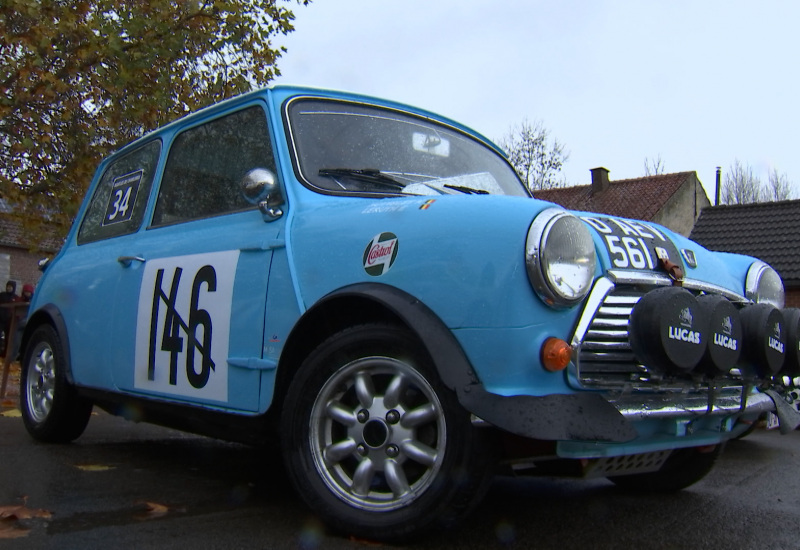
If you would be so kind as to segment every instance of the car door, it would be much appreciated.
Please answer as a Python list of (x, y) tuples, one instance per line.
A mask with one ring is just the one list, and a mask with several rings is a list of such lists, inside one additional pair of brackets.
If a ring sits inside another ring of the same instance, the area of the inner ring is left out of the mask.
[(283, 218), (263, 215), (241, 186), (242, 179), (253, 172), (277, 174), (264, 105), (259, 102), (200, 122), (179, 132), (170, 145), (149, 227), (120, 251), (120, 262), (124, 267), (117, 294), (119, 301), (114, 318), (114, 378), (119, 388), (149, 397), (244, 411), (258, 410), (262, 369), (274, 367), (263, 359), (266, 292), (273, 249), (282, 247)]
[(98, 169), (99, 179), (77, 232), (75, 239), (48, 269), (44, 276), (50, 281), (41, 292), (50, 293), (40, 296), (40, 303), (52, 303), (57, 307), (66, 326), (67, 346), (70, 351), (71, 369), (74, 382), (79, 385), (111, 390), (114, 386), (109, 366), (109, 354), (113, 351), (104, 345), (112, 340), (113, 317), (117, 305), (116, 287), (120, 272), (118, 250), (134, 239), (143, 222), (153, 181), (158, 166), (162, 144), (160, 140), (153, 139), (117, 154)]

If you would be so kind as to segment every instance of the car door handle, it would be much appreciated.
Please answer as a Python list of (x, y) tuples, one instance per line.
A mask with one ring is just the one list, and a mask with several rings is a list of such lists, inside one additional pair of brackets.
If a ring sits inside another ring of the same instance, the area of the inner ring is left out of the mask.
[(255, 252), (271, 250), (286, 247), (285, 239), (279, 238), (277, 239), (269, 239), (263, 240), (240, 247), (240, 251)]
[(130, 267), (133, 262), (135, 261), (143, 263), (146, 261), (145, 258), (138, 256), (121, 256), (116, 259), (120, 263), (125, 267)]

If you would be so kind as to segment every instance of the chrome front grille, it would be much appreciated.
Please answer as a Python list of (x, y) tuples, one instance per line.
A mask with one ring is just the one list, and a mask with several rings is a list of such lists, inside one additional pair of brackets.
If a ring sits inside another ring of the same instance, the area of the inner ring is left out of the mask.
[(638, 363), (631, 349), (628, 336), (628, 322), (633, 308), (644, 293), (627, 290), (612, 289), (604, 297), (592, 315), (584, 333), (581, 335), (577, 360), (578, 377), (582, 384), (592, 386), (618, 386), (646, 380), (648, 376), (646, 368)]
[[(603, 389), (665, 389), (681, 390), (696, 384), (689, 378), (663, 380), (661, 376), (651, 372), (634, 357), (629, 341), (628, 322), (635, 305), (647, 292), (661, 286), (672, 285), (671, 279), (658, 274), (609, 272), (609, 276), (598, 280), (588, 298), (572, 339), (572, 346), (576, 349), (575, 374), (581, 387)], [(707, 293), (723, 294), (734, 302), (745, 300), (729, 291), (696, 281), (684, 281), (684, 287), (696, 294)]]

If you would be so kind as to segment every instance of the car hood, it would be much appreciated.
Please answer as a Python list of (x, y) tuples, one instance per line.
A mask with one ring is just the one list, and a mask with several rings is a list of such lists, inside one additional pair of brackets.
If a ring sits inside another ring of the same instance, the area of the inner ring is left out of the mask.
[[(525, 263), (525, 245), (531, 223), (544, 209), (559, 207), (545, 201), (502, 196), (447, 195), (401, 197), (378, 199), (328, 197), (303, 205), (292, 213), (287, 244), (291, 252), (303, 308), (309, 307), (328, 293), (353, 283), (370, 282), (391, 285), (420, 298), (435, 310), (448, 312), (450, 326), (471, 326), (489, 323), (492, 316), (502, 315), (493, 322), (510, 324), (530, 322), (529, 312), (544, 306), (532, 290)], [(583, 212), (574, 212), (592, 232), (598, 257), (596, 278), (610, 271), (666, 273), (657, 256), (665, 251), (669, 259), (682, 270), (685, 277), (722, 287), (738, 295), (743, 295), (743, 283), (752, 258), (709, 251), (683, 237), (655, 224)]]
[(658, 224), (602, 214), (583, 212), (572, 212), (584, 221), (592, 231), (602, 270), (655, 272), (694, 280), (721, 287), (740, 295), (744, 294), (744, 283), (747, 271), (755, 259), (748, 256), (710, 251), (697, 243)]

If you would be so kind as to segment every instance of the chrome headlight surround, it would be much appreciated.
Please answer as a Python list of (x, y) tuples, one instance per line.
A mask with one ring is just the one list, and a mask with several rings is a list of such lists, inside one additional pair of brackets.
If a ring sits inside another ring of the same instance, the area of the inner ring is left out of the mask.
[(563, 210), (556, 208), (548, 208), (540, 213), (533, 221), (528, 232), (525, 251), (526, 269), (533, 288), (544, 302), (553, 307), (570, 307), (581, 301), (590, 291), (596, 270), (597, 260), (594, 244), (590, 231), (579, 218)]
[(745, 286), (746, 297), (756, 303), (767, 303), (772, 305), (779, 309), (783, 308), (785, 304), (785, 294), (782, 280), (778, 273), (771, 267), (767, 264), (761, 261), (757, 261), (752, 264), (747, 273)]

